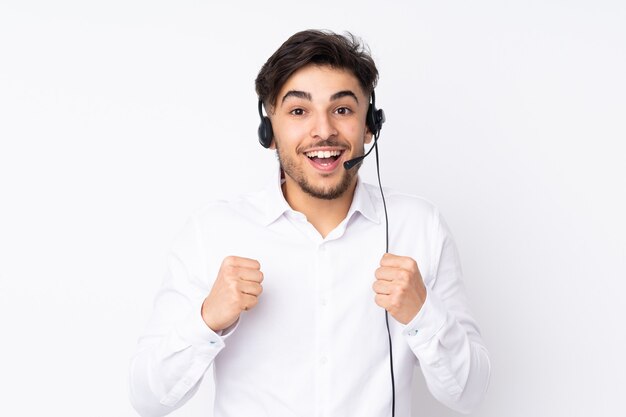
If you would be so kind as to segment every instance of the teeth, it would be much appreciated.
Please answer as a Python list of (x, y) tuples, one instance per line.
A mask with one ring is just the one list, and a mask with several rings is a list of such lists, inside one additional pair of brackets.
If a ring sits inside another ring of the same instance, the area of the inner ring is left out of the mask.
[(334, 151), (316, 151), (306, 152), (305, 155), (310, 158), (315, 158), (313, 157), (322, 158), (329, 158), (332, 156), (339, 156), (341, 153), (341, 151), (337, 151), (333, 150)]

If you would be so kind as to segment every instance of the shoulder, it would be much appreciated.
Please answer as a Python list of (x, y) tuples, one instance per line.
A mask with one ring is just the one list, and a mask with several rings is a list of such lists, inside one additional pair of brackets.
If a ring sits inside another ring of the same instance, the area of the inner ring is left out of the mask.
[(232, 221), (240, 222), (245, 220), (254, 221), (262, 218), (265, 202), (264, 196), (262, 192), (259, 191), (255, 192), (251, 192), (221, 199), (216, 199), (207, 203), (193, 212), (191, 217), (198, 225), (217, 224), (224, 225)]
[(199, 248), (206, 249), (207, 245), (217, 245), (230, 237), (237, 238), (247, 231), (260, 224), (259, 219), (263, 219), (263, 198), (257, 193), (249, 193), (222, 199), (215, 199), (196, 209), (188, 218), (181, 230), (176, 234), (172, 246), (175, 252), (182, 253), (191, 253)]
[[(388, 211), (400, 216), (427, 219), (437, 222), (440, 215), (437, 206), (431, 201), (423, 197), (391, 188), (383, 187), (384, 196)], [(380, 188), (376, 185), (365, 183), (363, 185), (370, 197), (377, 207), (382, 207), (382, 200)]]

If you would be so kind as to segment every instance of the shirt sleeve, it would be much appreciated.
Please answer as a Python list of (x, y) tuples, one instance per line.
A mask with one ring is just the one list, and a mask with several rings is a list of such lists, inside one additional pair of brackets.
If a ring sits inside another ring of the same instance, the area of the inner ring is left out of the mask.
[(215, 333), (206, 325), (201, 316), (202, 302), (210, 290), (203, 259), (196, 221), (192, 218), (187, 224), (175, 242), (168, 258), (168, 270), (162, 285), (156, 296), (152, 315), (144, 332), (139, 339), (137, 349), (130, 366), (130, 392), (131, 402), (139, 414), (145, 417), (153, 417), (166, 415), (182, 405), (196, 392), (200, 382), (216, 356), (225, 346), (226, 336)]
[(461, 279), (462, 273), (458, 252), (446, 224), (437, 211), (435, 216), (434, 269), (432, 279), (426, 282), (427, 296), (424, 304), (414, 319), (406, 325), (403, 331), (404, 338), (417, 357), (427, 385), (434, 397), (447, 406), (459, 412), (469, 413), (482, 401), (489, 382), (490, 372), (490, 362), (488, 354), (477, 325), (470, 313), (466, 293)]

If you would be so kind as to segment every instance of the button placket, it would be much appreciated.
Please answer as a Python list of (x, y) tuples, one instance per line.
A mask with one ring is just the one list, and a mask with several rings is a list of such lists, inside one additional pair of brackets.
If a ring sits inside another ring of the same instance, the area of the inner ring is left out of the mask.
[(331, 266), (329, 262), (327, 243), (322, 241), (317, 248), (318, 270), (317, 268), (318, 293), (316, 294), (318, 301), (317, 315), (319, 334), (319, 341), (317, 355), (317, 364), (319, 379), (319, 410), (321, 416), (322, 410), (328, 410), (329, 396), (329, 388), (331, 384), (331, 373), (328, 365), (329, 361), (329, 353), (328, 349), (331, 341), (330, 336), (330, 313), (328, 309), (328, 289), (330, 288)]

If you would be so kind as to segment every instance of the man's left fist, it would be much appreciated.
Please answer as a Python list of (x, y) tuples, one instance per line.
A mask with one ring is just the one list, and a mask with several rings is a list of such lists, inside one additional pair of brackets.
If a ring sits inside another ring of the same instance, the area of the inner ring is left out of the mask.
[(403, 324), (407, 324), (417, 315), (425, 301), (427, 292), (416, 261), (409, 257), (398, 256), (387, 253), (383, 255), (380, 262), (380, 266), (375, 272), (376, 280), (372, 287), (376, 294), (375, 299), (376, 304), (388, 311), (397, 321)]

